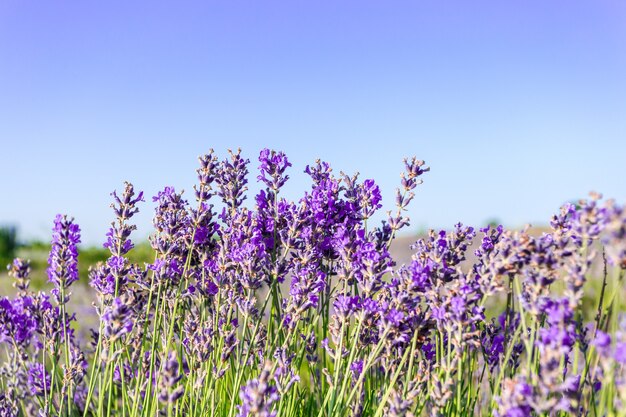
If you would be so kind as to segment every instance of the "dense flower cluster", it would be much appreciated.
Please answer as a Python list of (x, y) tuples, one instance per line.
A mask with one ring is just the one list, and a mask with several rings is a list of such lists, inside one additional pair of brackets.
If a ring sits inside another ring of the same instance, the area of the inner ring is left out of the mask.
[(382, 206), (382, 192), (374, 180), (334, 172), (328, 163), (319, 160), (304, 169), (312, 183), (299, 200), (288, 200), (282, 192), (291, 164), (283, 152), (265, 149), (258, 156), (260, 192), (247, 202), (249, 162), (238, 149), (222, 161), (212, 151), (201, 157), (191, 203), (171, 186), (154, 195), (154, 233), (149, 237), (155, 260), (141, 266), (129, 259), (135, 227), (131, 222), (145, 198), (127, 182), (122, 193), (112, 192), (114, 218), (103, 245), (111, 253), (107, 260), (91, 267), (88, 277), (99, 322), (88, 341), (80, 312), (71, 314), (70, 286), (79, 279), (77, 264), (80, 229), (70, 217), (58, 215), (54, 222), (48, 272), (50, 293), (31, 291), (29, 262), (18, 258), (8, 268), (16, 289), (15, 297), (0, 297), (0, 338), (4, 362), (0, 370), (0, 415), (173, 416), (275, 417), (280, 416), (451, 416), (492, 415), (506, 417), (579, 415), (610, 416), (623, 414), (626, 398), (626, 322), (623, 299), (623, 278), (626, 265), (626, 209), (612, 201), (603, 201), (599, 195), (563, 207), (550, 221), (551, 229), (509, 231), (500, 226), (476, 229), (459, 223), (449, 230), (431, 231), (414, 242), (411, 262), (399, 265), (390, 248), (398, 233), (411, 223), (406, 213), (428, 168), (423, 161), (407, 158), (396, 195), (396, 206), (379, 225), (373, 222)]

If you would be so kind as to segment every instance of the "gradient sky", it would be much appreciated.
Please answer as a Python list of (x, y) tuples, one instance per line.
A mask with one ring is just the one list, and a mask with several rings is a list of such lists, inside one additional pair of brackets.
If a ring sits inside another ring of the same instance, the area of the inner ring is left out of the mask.
[[(294, 165), (286, 192), (293, 199), (309, 185), (301, 171), (318, 157), (329, 161), (337, 170), (356, 171), (380, 184), (387, 207), (391, 208), (404, 156), (416, 155), (432, 166), (410, 212), (414, 228), (447, 227), (458, 221), (478, 225), (495, 217), (510, 226), (546, 222), (563, 202), (585, 196), (592, 189), (626, 202), (626, 3), (622, 1), (331, 1), (191, 2), (124, 1), (88, 2), (6, 0), (0, 3), (0, 193), (0, 223), (18, 224), (22, 238), (47, 238), (56, 212), (70, 213), (81, 224), (85, 243), (101, 243), (112, 216), (109, 193), (129, 180), (152, 196), (165, 184), (191, 191), (195, 179), (196, 157), (212, 147), (222, 156), (228, 148), (242, 147), (255, 169), (258, 151), (265, 146), (285, 150)], [(148, 234), (152, 205), (148, 198), (138, 219), (141, 237)], [(253, 173), (251, 190), (258, 189)]]

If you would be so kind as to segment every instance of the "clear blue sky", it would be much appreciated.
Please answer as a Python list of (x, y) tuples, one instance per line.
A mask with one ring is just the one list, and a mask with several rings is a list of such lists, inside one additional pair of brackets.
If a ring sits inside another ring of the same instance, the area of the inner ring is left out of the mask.
[[(86, 243), (101, 243), (111, 218), (109, 193), (128, 179), (151, 195), (166, 184), (191, 191), (195, 179), (196, 157), (212, 146), (221, 154), (240, 146), (253, 162), (262, 146), (284, 150), (295, 165), (286, 191), (292, 198), (309, 185), (301, 170), (317, 156), (348, 172), (359, 170), (365, 178), (375, 178), (381, 186), (386, 204), (391, 207), (403, 156), (417, 155), (432, 167), (412, 209), (413, 227), (446, 227), (458, 221), (478, 225), (495, 216), (510, 226), (544, 222), (565, 201), (583, 196), (592, 189), (626, 202), (626, 4), (622, 1), (280, 1), (168, 2), (146, 1), (73, 2), (8, 0), (0, 3), (0, 151), (2, 156), (0, 222), (18, 224), (22, 238), (47, 238), (56, 212), (73, 214), (82, 226)], [(148, 233), (152, 206), (148, 200), (138, 220), (142, 236)]]

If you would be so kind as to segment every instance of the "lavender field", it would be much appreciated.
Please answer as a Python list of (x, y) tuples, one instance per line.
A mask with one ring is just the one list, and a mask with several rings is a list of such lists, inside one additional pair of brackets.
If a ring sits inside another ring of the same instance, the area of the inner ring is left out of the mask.
[[(284, 153), (263, 148), (253, 164), (236, 151), (221, 159), (212, 151), (200, 157), (195, 188), (184, 194), (169, 186), (150, 198), (127, 183), (112, 195), (111, 229), (102, 240), (110, 258), (89, 268), (87, 291), (79, 279), (77, 259), (82, 230), (71, 216), (72, 206), (53, 220), (45, 291), (31, 289), (29, 260), (17, 258), (7, 268), (15, 290), (0, 298), (0, 416), (218, 416), (222, 417), (441, 416), (626, 416), (626, 324), (623, 277), (626, 266), (626, 212), (621, 204), (592, 193), (588, 199), (556, 209), (553, 217), (545, 220), (550, 228), (509, 230), (501, 226), (475, 227), (459, 224), (412, 239), (403, 235), (410, 223), (407, 213), (423, 180), (433, 174), (421, 159), (405, 159), (394, 207), (382, 208), (381, 191), (375, 181), (341, 173), (320, 160), (305, 167), (293, 167)], [(149, 262), (133, 263), (133, 216), (140, 210), (155, 210), (150, 244), (155, 257)], [(305, 170), (311, 183), (294, 202), (280, 195), (292, 169)], [(247, 181), (258, 181), (264, 188), (254, 196), (247, 194)], [(375, 213), (389, 211), (383, 223), (371, 220)]]

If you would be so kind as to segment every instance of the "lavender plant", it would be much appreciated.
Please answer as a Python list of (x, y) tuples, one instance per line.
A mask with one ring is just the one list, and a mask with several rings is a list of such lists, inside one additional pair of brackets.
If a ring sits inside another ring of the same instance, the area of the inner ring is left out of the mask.
[(394, 208), (380, 225), (371, 220), (382, 207), (381, 191), (374, 180), (334, 173), (329, 164), (319, 160), (304, 169), (312, 183), (299, 200), (287, 200), (282, 193), (291, 165), (285, 153), (264, 149), (258, 157), (260, 190), (246, 206), (249, 162), (238, 149), (222, 161), (212, 151), (200, 157), (192, 203), (172, 187), (166, 187), (151, 199), (156, 206), (150, 240), (155, 260), (145, 265), (133, 264), (127, 256), (133, 249), (131, 221), (145, 199), (127, 182), (122, 193), (112, 192), (114, 219), (103, 246), (110, 251), (109, 259), (90, 268), (89, 281), (99, 322), (88, 341), (81, 316), (72, 312), (71, 287), (78, 279), (77, 262), (80, 229), (72, 218), (60, 215), (55, 218), (48, 273), (51, 291), (35, 293), (29, 287), (29, 262), (18, 258), (8, 267), (17, 295), (0, 299), (0, 342), (4, 361), (0, 370), (0, 416), (221, 416), (226, 417), (329, 416), (626, 416), (626, 318), (623, 314), (623, 278), (626, 265), (626, 210), (596, 194), (575, 206), (567, 204), (550, 221), (551, 229), (541, 234), (487, 227), (478, 230), (459, 224), (446, 231), (431, 231), (412, 245), (414, 254), (409, 264), (398, 265), (389, 247), (411, 220), (405, 215), (428, 168), (416, 158), (406, 160)]

